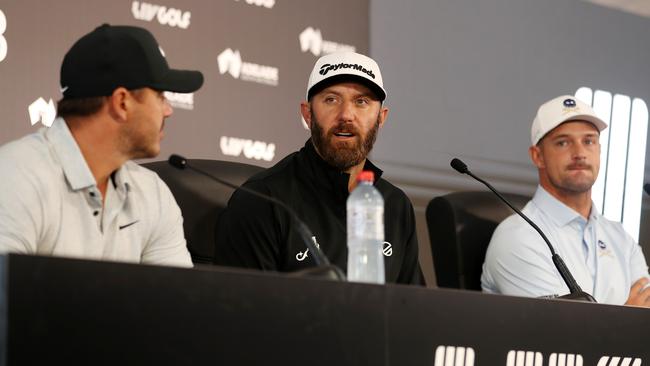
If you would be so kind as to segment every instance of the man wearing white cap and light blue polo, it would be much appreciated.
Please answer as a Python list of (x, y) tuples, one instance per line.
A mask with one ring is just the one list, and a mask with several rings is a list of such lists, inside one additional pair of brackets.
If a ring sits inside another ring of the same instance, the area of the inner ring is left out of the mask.
[[(245, 186), (278, 199), (291, 207), (313, 232), (313, 239), (332, 263), (340, 268), (346, 268), (347, 258), (346, 235), (346, 199), (355, 185), (357, 175), (363, 170), (374, 171), (375, 185), (385, 199), (385, 240), (384, 247), (386, 282), (417, 284), (422, 282), (418, 259), (418, 247), (413, 209), (409, 200), (401, 190), (381, 178), (382, 171), (366, 159), (374, 144), (378, 131), (386, 121), (388, 110), (383, 103), (386, 95), (380, 70), (376, 62), (367, 56), (352, 52), (341, 52), (327, 55), (317, 60), (308, 82), (306, 101), (301, 103), (301, 113), (311, 132), (311, 137), (300, 151), (291, 154), (272, 167), (246, 181)], [(239, 190), (233, 194), (226, 210), (220, 218), (217, 229), (215, 257), (216, 264), (276, 271), (293, 271), (314, 266), (314, 260), (296, 231), (289, 215), (279, 207)]]
[[(522, 211), (532, 219), (548, 237), (558, 253), (564, 260), (582, 289), (593, 296), (600, 303), (650, 306), (650, 290), (646, 288), (648, 281), (648, 269), (641, 248), (618, 222), (609, 221), (596, 210), (591, 199), (591, 188), (598, 175), (600, 163), (599, 133), (608, 126), (590, 107), (572, 96), (560, 96), (542, 105), (533, 121), (529, 154), (538, 171), (539, 185), (533, 198)], [(561, 295), (569, 292), (554, 265), (548, 248), (537, 232), (517, 215), (512, 215), (501, 223), (494, 233), (486, 254), (481, 281), (484, 292), (533, 297)]]

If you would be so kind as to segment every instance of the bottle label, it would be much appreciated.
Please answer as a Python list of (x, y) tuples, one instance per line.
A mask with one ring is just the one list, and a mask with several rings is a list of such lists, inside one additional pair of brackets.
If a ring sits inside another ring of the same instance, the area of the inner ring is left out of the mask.
[(348, 218), (348, 226), (353, 232), (347, 234), (357, 238), (367, 239), (384, 240), (384, 210), (382, 206), (381, 208), (370, 210), (353, 210)]

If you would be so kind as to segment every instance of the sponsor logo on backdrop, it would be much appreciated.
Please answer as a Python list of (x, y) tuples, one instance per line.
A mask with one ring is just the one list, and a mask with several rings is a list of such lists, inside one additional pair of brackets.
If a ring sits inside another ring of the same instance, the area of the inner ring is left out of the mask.
[(179, 9), (138, 1), (133, 1), (131, 10), (135, 19), (151, 22), (155, 19), (161, 24), (173, 27), (178, 27), (182, 29), (186, 29), (190, 26), (191, 11), (183, 11)]
[(164, 93), (165, 97), (169, 102), (172, 107), (181, 109), (192, 110), (194, 109), (194, 93), (178, 93), (165, 91)]
[(8, 46), (5, 36), (4, 38), (4, 33), (6, 30), (7, 26), (7, 22), (6, 17), (2, 10), (0, 8), (0, 62), (4, 60), (6, 58), (8, 50)]
[(543, 366), (543, 355), (539, 352), (528, 351), (518, 350), (512, 350), (508, 352), (506, 362), (506, 366)]
[(578, 354), (554, 353), (549, 356), (548, 366), (583, 366), (583, 359), (582, 355)]
[(436, 349), (434, 361), (434, 366), (474, 366), (475, 354), (474, 349), (467, 347), (445, 346), (438, 346)]
[(275, 5), (275, 0), (244, 0), (246, 1), (235, 0), (236, 2), (240, 2), (244, 3), (244, 2), (249, 5), (259, 6), (260, 7), (264, 7), (270, 9)]
[(218, 66), (220, 74), (229, 73), (233, 78), (273, 86), (277, 86), (279, 82), (279, 68), (243, 61), (239, 50), (234, 50), (228, 48), (219, 54), (218, 59)]
[[(640, 98), (634, 98), (626, 95), (613, 93), (609, 91), (580, 87), (575, 94), (576, 98), (592, 106), (595, 113), (610, 126), (600, 133), (601, 155), (600, 173), (591, 190), (592, 199), (596, 208), (608, 219), (621, 222), (623, 226), (637, 242), (640, 230), (641, 206), (643, 192), (645, 160), (647, 147), (647, 135), (649, 120), (648, 108), (646, 102)], [(599, 255), (611, 255), (610, 251), (606, 249), (607, 245), (603, 242)], [(568, 109), (574, 109), (575, 100), (567, 99), (564, 106)]]
[(620, 357), (602, 356), (596, 366), (642, 366), (642, 359), (640, 358), (624, 357)]
[(318, 56), (339, 51), (356, 51), (355, 46), (335, 42), (323, 39), (320, 29), (316, 29), (310, 26), (301, 32), (299, 36), (300, 47), (302, 52), (311, 52), (313, 55)]
[(47, 127), (51, 126), (56, 116), (56, 109), (53, 102), (51, 97), (47, 103), (41, 96), (28, 106), (28, 112), (30, 117), (30, 121), (32, 126), (40, 122)]
[(269, 143), (261, 141), (255, 141), (247, 139), (223, 136), (220, 139), (220, 147), (223, 154), (229, 156), (238, 157), (242, 155), (247, 159), (256, 160), (272, 161), (275, 155), (275, 151), (276, 147), (274, 143)]

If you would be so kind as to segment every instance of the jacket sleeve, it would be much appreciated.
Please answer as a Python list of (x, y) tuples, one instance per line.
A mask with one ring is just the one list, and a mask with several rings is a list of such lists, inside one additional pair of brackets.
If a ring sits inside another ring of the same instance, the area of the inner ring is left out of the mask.
[[(277, 217), (277, 213), (271, 203), (238, 188), (233, 194), (226, 209), (221, 214), (216, 225), (215, 242), (215, 252), (214, 263), (219, 265), (277, 271), (280, 267), (281, 230)], [(262, 185), (258, 183), (246, 183), (245, 187), (267, 194), (268, 190)]]
[(424, 285), (423, 277), (419, 262), (419, 248), (416, 229), (414, 211), (411, 203), (407, 200), (408, 208), (405, 213), (406, 217), (406, 221), (408, 237), (406, 244), (405, 255), (402, 267), (397, 280), (398, 283), (407, 284)]

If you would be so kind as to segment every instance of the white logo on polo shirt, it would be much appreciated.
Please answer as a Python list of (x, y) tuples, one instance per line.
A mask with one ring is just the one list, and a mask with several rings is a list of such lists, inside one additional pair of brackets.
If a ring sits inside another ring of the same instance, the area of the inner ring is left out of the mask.
[(6, 58), (8, 50), (8, 46), (7, 41), (3, 34), (6, 30), (7, 26), (7, 22), (6, 17), (2, 10), (0, 10), (0, 62), (2, 61)]
[(42, 97), (40, 97), (29, 105), (28, 109), (30, 120), (32, 126), (36, 124), (40, 121), (45, 127), (50, 127), (56, 117), (56, 109), (53, 102), (51, 97), (47, 103)]
[(219, 71), (222, 74), (229, 73), (233, 78), (273, 86), (277, 86), (279, 82), (279, 69), (275, 67), (248, 62), (243, 61), (239, 50), (234, 50), (230, 48), (227, 48), (219, 54), (217, 58)]
[(190, 26), (191, 11), (184, 11), (174, 8), (168, 8), (165, 6), (157, 5), (144, 2), (133, 1), (132, 6), (132, 13), (135, 19), (151, 22), (155, 18), (162, 25), (167, 25), (171, 27), (177, 27), (182, 29), (186, 29)]
[(314, 56), (319, 56), (322, 54), (327, 54), (340, 51), (348, 51), (355, 52), (356, 48), (355, 46), (324, 40), (321, 33), (321, 30), (309, 26), (300, 33), (299, 36), (300, 47), (302, 52), (311, 52)]

